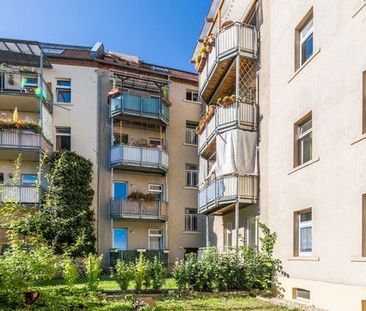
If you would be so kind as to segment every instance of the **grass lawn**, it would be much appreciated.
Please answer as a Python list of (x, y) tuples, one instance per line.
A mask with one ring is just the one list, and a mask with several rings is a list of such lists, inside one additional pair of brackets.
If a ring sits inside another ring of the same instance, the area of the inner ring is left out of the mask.
[[(299, 309), (289, 308), (279, 306), (254, 298), (226, 297), (228, 298), (203, 298), (191, 300), (175, 300), (157, 301), (156, 306), (143, 307), (141, 311), (192, 311), (194, 310), (199, 311), (219, 311), (217, 310), (234, 311), (244, 310), (251, 311), (300, 311)], [(92, 310), (110, 310), (115, 311), (120, 310), (127, 311), (134, 310), (131, 303), (123, 302), (111, 302), (102, 308), (94, 309)]]

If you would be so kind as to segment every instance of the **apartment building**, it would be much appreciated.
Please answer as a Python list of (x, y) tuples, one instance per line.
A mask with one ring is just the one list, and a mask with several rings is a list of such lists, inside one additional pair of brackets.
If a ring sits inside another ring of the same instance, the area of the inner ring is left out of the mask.
[[(256, 61), (256, 127), (258, 135), (258, 160), (257, 173), (260, 178), (254, 204), (230, 202), (232, 209), (239, 206), (239, 219), (234, 227), (236, 232), (232, 232), (225, 219), (231, 217), (221, 206), (230, 185), (224, 182), (210, 189), (213, 171), (217, 173), (220, 156), (234, 162), (245, 153), (238, 148), (231, 153), (232, 140), (220, 129), (221, 121), (226, 119), (219, 114), (226, 109), (232, 109), (244, 99), (236, 93), (235, 102), (228, 107), (206, 108), (213, 110), (203, 120), (204, 126), (200, 129), (199, 147), (200, 157), (208, 160), (208, 164), (200, 162), (200, 194), (206, 190), (203, 202), (200, 196), (199, 211), (214, 219), (214, 224), (221, 217), (221, 224), (208, 226), (210, 241), (219, 247), (231, 245), (226, 242), (239, 233), (244, 235), (247, 244), (251, 237), (245, 237), (245, 214), (253, 208), (253, 214), (279, 235), (274, 255), (282, 261), (283, 271), (279, 278), (285, 298), (329, 310), (366, 310), (365, 256), (366, 252), (364, 163), (365, 113), (365, 79), (366, 57), (363, 52), (366, 7), (364, 1), (304, 1), (298, 2), (272, 1), (249, 1), (223, 0), (213, 1), (198, 42), (194, 56), (205, 45), (203, 65), (199, 63), (199, 92), (204, 104), (215, 104), (215, 94), (230, 95), (221, 91), (230, 79), (230, 64), (221, 69), (226, 60), (235, 64), (230, 53), (235, 50), (243, 58)], [(247, 30), (250, 25), (255, 25), (253, 33), (257, 32), (258, 50), (253, 47), (248, 49), (248, 32), (234, 31), (226, 42), (223, 37), (234, 27)], [(229, 81), (233, 90), (240, 82), (241, 72), (236, 71), (236, 76)], [(248, 135), (239, 139), (244, 146), (250, 150)], [(242, 114), (232, 114), (235, 121), (240, 124)], [(226, 148), (220, 148), (219, 140), (225, 140)], [(200, 206), (211, 202), (208, 209)], [(244, 54), (252, 50), (252, 57)], [(214, 48), (208, 47), (214, 39)], [(246, 167), (245, 156), (242, 165)], [(213, 155), (216, 150), (216, 162)]]
[[(0, 132), (1, 181), (3, 185), (2, 200), (10, 198), (23, 205), (34, 205), (40, 200), (35, 181), (43, 179), (37, 175), (41, 152), (65, 149), (69, 149), (91, 160), (93, 164), (93, 177), (92, 186), (95, 192), (92, 207), (95, 213), (95, 223), (98, 253), (104, 254), (105, 263), (111, 263), (118, 258), (130, 261), (142, 251), (151, 257), (156, 255), (165, 262), (171, 264), (187, 252), (196, 251), (203, 243), (201, 232), (205, 229), (197, 213), (197, 191), (198, 170), (197, 137), (194, 132), (199, 120), (201, 105), (197, 99), (197, 75), (182, 71), (144, 63), (136, 57), (105, 51), (102, 42), (91, 47), (2, 39), (0, 46), (1, 79), (0, 96), (1, 121), (17, 119), (21, 123), (32, 124), (37, 130), (21, 129), (6, 129)], [(20, 177), (16, 182), (12, 181), (15, 160), (20, 153), (22, 157)], [(2, 242), (6, 246), (6, 237), (3, 232), (0, 237)]]

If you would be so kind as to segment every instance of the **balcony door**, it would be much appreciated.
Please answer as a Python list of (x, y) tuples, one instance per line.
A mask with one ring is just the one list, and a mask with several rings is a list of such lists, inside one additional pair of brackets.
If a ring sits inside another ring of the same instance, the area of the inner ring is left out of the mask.
[(115, 201), (116, 200), (125, 200), (127, 199), (128, 187), (128, 183), (126, 182), (115, 181), (113, 184), (113, 186), (114, 192), (113, 192)]

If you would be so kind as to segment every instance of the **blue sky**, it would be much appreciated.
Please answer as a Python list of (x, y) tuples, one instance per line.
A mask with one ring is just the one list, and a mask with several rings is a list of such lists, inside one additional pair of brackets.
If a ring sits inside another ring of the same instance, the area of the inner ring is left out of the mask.
[(193, 72), (193, 67), (189, 62), (194, 46), (210, 4), (212, 0), (106, 0), (102, 1), (90, 0), (65, 0), (61, 1), (39, 0), (32, 2), (28, 0), (8, 0), (3, 2), (1, 6), (0, 37), (35, 40), (47, 42), (83, 45), (93, 45), (97, 40), (104, 43), (105, 49), (138, 56), (146, 62), (173, 67)]

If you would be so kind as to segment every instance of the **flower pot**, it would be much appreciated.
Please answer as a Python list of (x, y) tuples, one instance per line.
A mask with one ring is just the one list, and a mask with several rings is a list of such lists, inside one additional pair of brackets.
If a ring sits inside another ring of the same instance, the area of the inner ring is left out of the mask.
[(234, 103), (234, 99), (230, 98), (228, 99), (224, 99), (221, 104), (223, 108), (224, 107), (228, 107), (230, 106)]
[(202, 72), (203, 69), (206, 61), (206, 58), (202, 58), (200, 62), (196, 68), (196, 69), (198, 72)]

